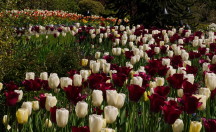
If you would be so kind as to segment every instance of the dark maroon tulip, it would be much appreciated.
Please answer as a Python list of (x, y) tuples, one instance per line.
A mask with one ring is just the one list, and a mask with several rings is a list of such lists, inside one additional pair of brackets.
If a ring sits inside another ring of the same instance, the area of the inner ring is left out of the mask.
[(93, 114), (102, 115), (104, 111), (105, 110), (98, 108), (100, 107), (94, 107), (93, 110)]
[(202, 118), (202, 119), (204, 126), (206, 132), (216, 132), (216, 119), (208, 119)]
[(186, 69), (187, 74), (192, 74), (196, 75), (198, 70), (198, 68), (193, 66), (188, 65), (187, 64)]
[(148, 57), (152, 58), (156, 53), (153, 49), (151, 49), (147, 51), (146, 52), (148, 56)]
[(109, 64), (114, 58), (114, 57), (110, 55), (106, 55), (108, 56), (104, 56), (103, 59), (105, 59)]
[(127, 77), (129, 75), (131, 70), (133, 70), (131, 68), (124, 66), (120, 66), (122, 67), (118, 67), (117, 72), (120, 73), (125, 74)]
[(42, 80), (41, 80), (37, 78), (34, 80), (26, 80), (21, 83), (24, 85), (26, 91), (37, 91), (41, 90), (42, 86)]
[(165, 46), (161, 46), (160, 49), (162, 54), (165, 54), (167, 50), (167, 47)]
[(54, 123), (56, 123), (56, 113), (57, 107), (55, 106), (50, 108), (51, 121)]
[(209, 65), (209, 70), (215, 73), (216, 75), (216, 64), (213, 64)]
[(121, 73), (114, 73), (116, 74), (112, 74), (112, 79), (115, 85), (121, 87), (123, 86), (127, 78), (127, 76), (125, 74)]
[(38, 97), (34, 97), (35, 99), (39, 101), (40, 108), (45, 108), (46, 96), (43, 92), (42, 95), (41, 93), (38, 99)]
[(44, 90), (50, 91), (51, 89), (48, 84), (48, 80), (42, 80), (42, 86)]
[(11, 81), (10, 83), (5, 84), (7, 90), (9, 91), (13, 91), (18, 89), (18, 87), (15, 83)]
[(89, 127), (87, 126), (80, 127), (72, 126), (72, 132), (90, 132)]
[(125, 51), (125, 56), (127, 59), (131, 59), (132, 55), (133, 57), (134, 55), (133, 51)]
[(196, 90), (197, 92), (198, 86), (197, 84), (193, 84), (187, 81), (184, 81), (183, 84), (183, 90), (184, 94), (191, 94), (189, 95), (195, 94)]
[(198, 50), (199, 53), (203, 55), (205, 55), (205, 54), (207, 50), (204, 46), (204, 48), (199, 47)]
[(172, 87), (176, 89), (178, 89), (182, 88), (182, 87), (184, 80), (187, 80), (183, 78), (183, 74), (173, 74), (173, 75), (167, 78), (168, 82), (170, 85)]
[(112, 83), (100, 82), (102, 83), (96, 83), (98, 84), (94, 85), (94, 89), (100, 90), (103, 92), (103, 96), (105, 99), (106, 95), (106, 90), (115, 90), (115, 88), (114, 88)]
[(73, 76), (76, 74), (79, 74), (79, 71), (73, 70), (72, 70), (68, 72), (67, 73), (72, 80), (73, 80)]
[(131, 85), (127, 87), (129, 92), (129, 98), (131, 101), (138, 102), (143, 95), (144, 91), (145, 93), (145, 88), (141, 87), (138, 85)]
[(76, 105), (77, 102), (80, 101), (84, 100), (84, 99), (88, 96), (84, 94), (84, 95), (81, 94), (82, 90), (82, 87), (78, 87), (69, 85), (69, 86), (64, 88), (64, 90), (66, 93), (67, 99), (72, 102), (72, 103)]
[[(169, 124), (173, 124), (176, 120), (176, 118), (177, 120), (182, 112), (177, 106), (175, 103), (174, 104), (172, 100), (171, 102), (173, 103), (166, 103), (166, 105), (162, 106), (162, 109), (164, 114), (164, 118), (165, 122)], [(173, 104), (175, 105), (172, 105)]]
[(190, 51), (189, 54), (189, 58), (192, 59), (198, 58), (201, 57), (201, 54), (196, 52)]
[(210, 46), (210, 51), (215, 52), (216, 52), (216, 43), (211, 43)]
[(180, 37), (177, 33), (175, 34), (171, 37), (170, 36), (170, 41), (171, 43), (175, 43), (175, 41), (176, 41), (181, 38)]
[(148, 96), (150, 101), (150, 111), (152, 112), (156, 112), (156, 113), (160, 111), (162, 107), (163, 106), (164, 106), (166, 98), (166, 97), (158, 95), (160, 94), (155, 93), (150, 96)]
[(156, 93), (160, 95), (160, 96), (164, 96), (165, 97), (169, 94), (170, 90), (171, 89), (167, 86), (156, 86), (158, 87), (154, 88), (154, 93)]
[[(140, 73), (136, 76), (139, 76), (143, 79), (143, 82), (142, 87), (148, 87), (149, 86), (149, 82), (151, 78), (150, 76), (143, 72), (138, 72)], [(133, 75), (135, 76), (137, 75)]]
[(191, 95), (185, 94), (184, 94), (180, 102), (184, 105), (183, 106), (184, 111), (188, 113), (188, 114), (192, 114), (196, 112), (194, 111), (198, 110), (196, 109), (202, 105), (202, 103), (198, 101), (201, 99), (198, 99), (195, 97)]
[(88, 81), (89, 86), (91, 89), (95, 89), (95, 87), (98, 83), (102, 83), (105, 82), (110, 79), (110, 78), (106, 76), (107, 75), (103, 73), (99, 74), (101, 73), (95, 73), (97, 74), (92, 74), (89, 76), (87, 81)]
[(211, 99), (213, 99), (214, 101), (216, 93), (216, 89), (215, 89), (211, 91)]
[(7, 91), (9, 92), (5, 92), (6, 100), (6, 105), (8, 106), (12, 106), (16, 105), (16, 104), (18, 100), (19, 94), (13, 91)]
[(182, 67), (183, 65), (182, 57), (178, 55), (179, 56), (173, 56), (171, 59), (171, 64), (173, 67), (173, 68), (177, 69), (178, 67)]
[(145, 68), (149, 75), (154, 76), (156, 74), (157, 74), (161, 76), (165, 76), (169, 68), (166, 66), (164, 66), (162, 65), (162, 61), (160, 60), (150, 60), (148, 65), (145, 66)]

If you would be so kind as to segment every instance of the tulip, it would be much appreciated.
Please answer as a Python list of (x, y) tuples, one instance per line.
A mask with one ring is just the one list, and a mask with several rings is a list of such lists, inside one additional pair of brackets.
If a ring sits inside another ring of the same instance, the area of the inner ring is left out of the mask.
[(164, 84), (164, 78), (160, 77), (156, 77), (156, 85), (159, 86), (163, 86)]
[(119, 93), (117, 99), (117, 103), (116, 101), (115, 107), (117, 107), (119, 109), (123, 107), (125, 100), (126, 95), (122, 93)]
[(96, 52), (95, 54), (95, 58), (98, 59), (100, 58), (101, 54), (101, 52)]
[(115, 132), (115, 130), (110, 128), (102, 128), (100, 132)]
[(159, 94), (155, 93), (155, 94), (150, 95), (152, 96), (148, 96), (148, 97), (150, 101), (150, 111), (155, 112), (156, 112), (156, 113), (160, 111), (162, 106), (165, 104), (166, 97), (160, 96)]
[(207, 97), (204, 95), (192, 95), (194, 96), (198, 99), (201, 99), (198, 101), (202, 103), (201, 106), (198, 107), (198, 110), (205, 110), (206, 108)]
[(56, 106), (57, 102), (57, 100), (55, 96), (46, 96), (46, 98), (45, 107), (47, 111), (50, 111), (50, 108)]
[(202, 127), (202, 123), (197, 121), (191, 121), (190, 123), (190, 127), (189, 132), (200, 132)]
[(109, 73), (111, 65), (110, 63), (104, 63), (103, 66), (103, 72), (107, 74)]
[(7, 125), (8, 123), (8, 117), (9, 116), (5, 115), (4, 114), (3, 119), (2, 121), (4, 125)]
[(3, 85), (0, 81), (0, 92), (3, 88)]
[(155, 53), (158, 54), (160, 53), (160, 47), (155, 47), (154, 50)]
[(189, 58), (189, 53), (185, 52), (184, 51), (181, 55), (183, 61), (187, 61)]
[(112, 50), (112, 54), (117, 56), (121, 55), (121, 48), (113, 48)]
[(22, 100), (23, 96), (23, 91), (21, 90), (14, 90), (14, 93), (15, 91), (18, 95), (19, 93), (18, 100), (17, 102), (20, 102)]
[(57, 88), (60, 83), (60, 81), (58, 75), (55, 73), (51, 73), (48, 79), (48, 83), (50, 88), (53, 89)]
[(213, 90), (216, 88), (216, 81), (213, 80), (216, 80), (216, 74), (212, 73), (206, 73), (205, 76), (205, 83), (207, 87), (208, 88), (212, 91)]
[(188, 114), (192, 114), (196, 112), (194, 111), (198, 110), (196, 109), (200, 107), (202, 103), (199, 102), (199, 98), (198, 100), (195, 96), (187, 95), (189, 94), (184, 94), (182, 98), (182, 101), (181, 101), (183, 105), (184, 111), (188, 113)]
[(100, 69), (104, 69), (103, 68), (104, 63), (106, 63), (106, 60), (104, 59), (99, 59), (98, 58), (97, 63), (100, 63)]
[(208, 119), (208, 120), (204, 118), (202, 118), (205, 130), (205, 132), (215, 132), (216, 128), (216, 119)]
[(89, 75), (89, 71), (87, 70), (80, 70), (80, 74), (84, 80), (85, 82), (87, 80)]
[(92, 72), (94, 73), (98, 73), (100, 70), (100, 63), (93, 63), (92, 66)]
[(75, 126), (72, 126), (72, 132), (89, 132), (90, 131), (88, 126), (79, 127)]
[(82, 118), (84, 118), (88, 113), (88, 104), (87, 103), (83, 101), (79, 101), (76, 105), (75, 109), (77, 117)]
[(57, 109), (56, 112), (56, 122), (58, 127), (65, 127), (67, 125), (69, 116), (69, 111), (66, 109), (64, 108), (60, 108), (62, 109)]
[(183, 89), (177, 89), (177, 93), (178, 97), (182, 97), (184, 93), (183, 94)]
[(87, 66), (88, 64), (88, 59), (82, 59), (81, 62), (82, 67), (83, 66)]
[(142, 87), (143, 79), (142, 78), (138, 76), (139, 77), (133, 77), (130, 82), (130, 84), (139, 85), (141, 87)]
[(119, 113), (117, 108), (113, 106), (106, 106), (104, 109), (105, 118), (107, 123), (114, 123), (118, 115), (118, 113)]
[(43, 80), (48, 80), (48, 73), (47, 72), (43, 72), (41, 73), (40, 74), (40, 79)]
[(75, 74), (73, 77), (73, 82), (74, 86), (78, 86), (78, 87), (82, 85), (82, 76), (78, 74)]
[(185, 74), (184, 77), (184, 79), (188, 79), (186, 80), (192, 84), (194, 84), (194, 75), (192, 74)]
[(39, 101), (32, 101), (32, 108), (34, 111), (39, 110)]
[(202, 67), (203, 71), (209, 71), (209, 67), (210, 63), (205, 63), (207, 62), (203, 63)]
[(177, 119), (172, 126), (172, 128), (173, 132), (182, 132), (184, 129), (184, 124), (182, 120), (181, 119)]
[(60, 84), (62, 89), (64, 89), (64, 87), (68, 87), (68, 85), (72, 85), (72, 79), (68, 77), (61, 77), (60, 80)]
[(200, 95), (204, 95), (208, 98), (207, 99), (210, 97), (211, 93), (211, 91), (207, 88), (199, 88), (199, 93)]
[(28, 110), (28, 115), (30, 116), (32, 112), (32, 102), (23, 102), (22, 106), (20, 107), (23, 108), (24, 108)]
[(28, 120), (28, 112), (29, 114), (28, 109), (23, 108), (19, 108), (16, 113), (16, 117), (19, 124), (23, 124), (27, 122)]
[(100, 115), (92, 114), (94, 115), (90, 115), (89, 118), (89, 124), (90, 132), (100, 132), (103, 126), (104, 122), (102, 115)]
[(19, 94), (18, 93), (11, 91), (7, 91), (9, 92), (5, 92), (6, 100), (6, 105), (8, 106), (12, 106), (16, 105), (16, 104), (18, 100)]
[(212, 64), (216, 64), (216, 56), (215, 54), (212, 58)]
[(49, 128), (52, 127), (52, 122), (48, 119), (46, 119), (45, 122), (45, 126)]
[(33, 72), (28, 72), (27, 71), (25, 80), (34, 80), (35, 78), (35, 73)]
[(92, 102), (93, 106), (97, 106), (96, 107), (100, 106), (103, 101), (103, 94), (101, 90), (93, 90), (92, 95)]
[(187, 68), (186, 67), (187, 65), (191, 66), (191, 64), (192, 66), (191, 61), (187, 60), (188, 61), (183, 61), (183, 67)]
[(138, 102), (142, 96), (145, 91), (145, 88), (141, 87), (138, 85), (131, 85), (127, 87), (129, 92), (129, 98), (131, 101)]
[(163, 58), (162, 61), (162, 65), (167, 66), (171, 65), (170, 64), (170, 59), (168, 58)]
[(118, 94), (116, 90), (106, 90), (106, 97), (108, 105), (109, 105), (116, 106), (114, 105), (118, 102), (117, 101)]

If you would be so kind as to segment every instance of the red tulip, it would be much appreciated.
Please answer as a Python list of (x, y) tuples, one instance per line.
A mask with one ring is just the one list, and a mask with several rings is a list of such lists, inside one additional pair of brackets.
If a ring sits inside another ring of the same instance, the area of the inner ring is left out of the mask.
[(14, 82), (11, 81), (10, 83), (6, 84), (5, 85), (7, 90), (9, 91), (13, 91), (18, 89), (18, 87), (15, 83), (14, 85)]
[(147, 51), (146, 52), (148, 56), (148, 57), (152, 58), (156, 53), (153, 49), (151, 49)]
[(215, 99), (216, 91), (216, 90), (215, 88), (212, 92), (211, 90), (211, 97), (210, 97), (213, 101)]
[(52, 90), (51, 89), (48, 84), (48, 80), (42, 80), (42, 85), (43, 89), (44, 89), (48, 91)]
[(104, 56), (103, 59), (105, 59), (109, 64), (114, 58), (114, 57), (110, 55), (106, 55), (108, 56)]
[(69, 85), (69, 86), (64, 88), (64, 90), (66, 93), (66, 95), (68, 99), (69, 100), (74, 104), (75, 104), (79, 101), (85, 100), (84, 99), (88, 96), (84, 94), (84, 95), (81, 94), (82, 88), (83, 87), (78, 87)]
[(171, 64), (173, 67), (173, 68), (177, 69), (180, 65), (180, 67), (184, 65), (183, 64), (182, 57), (178, 55), (179, 56), (173, 56), (171, 59)]
[(89, 76), (87, 82), (88, 80), (89, 86), (91, 89), (95, 89), (95, 87), (98, 83), (102, 83), (108, 81), (106, 80), (111, 79), (105, 75), (107, 74), (101, 73), (103, 74), (95, 73), (97, 74), (92, 74)]
[(167, 66), (163, 66), (162, 63), (162, 61), (160, 60), (150, 60), (148, 65), (145, 66), (146, 71), (150, 74), (148, 75), (155, 76), (153, 75), (157, 74), (161, 76), (165, 76), (167, 72), (169, 69)]
[(198, 58), (201, 57), (201, 54), (196, 52), (190, 51), (189, 54), (189, 58), (192, 59)]
[(80, 127), (72, 126), (72, 132), (90, 132), (89, 127), (87, 126)]
[(24, 85), (24, 86), (27, 92), (28, 91), (37, 91), (41, 90), (42, 86), (42, 80), (41, 80), (37, 78), (38, 79), (32, 80), (26, 80), (21, 83)]
[(198, 68), (193, 66), (188, 65), (187, 64), (186, 69), (187, 74), (192, 74), (196, 75), (198, 70)]
[(55, 106), (50, 108), (51, 121), (54, 123), (56, 123), (56, 113), (57, 107)]
[(145, 93), (145, 88), (141, 87), (138, 85), (130, 85), (129, 87), (128, 85), (129, 97), (129, 98), (131, 101), (138, 102), (143, 95), (144, 91)]
[(203, 121), (204, 127), (206, 132), (216, 132), (216, 119), (208, 119), (208, 120), (204, 118), (202, 119)]
[(148, 87), (149, 86), (149, 82), (151, 78), (150, 76), (143, 72), (139, 72), (139, 74), (138, 75), (134, 75), (134, 77), (139, 76), (143, 79), (142, 87)]
[(180, 102), (184, 105), (183, 106), (184, 111), (188, 113), (188, 114), (192, 114), (196, 112), (194, 111), (198, 110), (196, 109), (202, 105), (202, 103), (198, 101), (201, 99), (198, 99), (195, 97), (191, 95), (185, 94), (184, 94)]
[(210, 51), (215, 52), (216, 52), (216, 43), (211, 43), (210, 46)]
[(126, 75), (127, 77), (132, 69), (131, 68), (124, 66), (120, 66), (122, 67), (119, 67), (115, 70), (117, 70), (117, 73), (121, 73)]
[(134, 55), (133, 51), (125, 51), (125, 56), (127, 59), (131, 59), (132, 55), (133, 57)]
[(183, 84), (183, 90), (184, 94), (191, 94), (191, 95), (195, 93), (197, 91), (198, 87), (198, 85), (196, 84), (191, 84), (190, 82), (186, 81), (184, 81)]
[(123, 86), (127, 78), (127, 76), (125, 74), (121, 73), (114, 73), (116, 74), (112, 74), (112, 79), (115, 85), (121, 87)]
[(103, 92), (103, 96), (105, 100), (106, 98), (106, 90), (115, 90), (115, 88), (114, 88), (112, 83), (100, 82), (102, 83), (96, 83), (98, 84), (94, 85), (94, 89), (100, 90)]
[(162, 109), (164, 113), (164, 118), (165, 122), (169, 124), (173, 124), (179, 117), (182, 112), (177, 106), (177, 103), (174, 101), (170, 101), (165, 104), (167, 105), (162, 106)]
[(73, 80), (73, 76), (76, 74), (79, 74), (79, 72), (75, 70), (72, 70), (68, 72), (67, 73), (72, 80)]
[(16, 105), (16, 104), (18, 100), (19, 94), (13, 91), (7, 91), (9, 92), (5, 92), (6, 100), (6, 105), (8, 106), (12, 106)]
[(154, 88), (154, 93), (156, 93), (160, 95), (160, 96), (164, 96), (165, 97), (169, 94), (170, 90), (171, 89), (167, 86), (156, 86), (158, 87)]
[(216, 64), (213, 64), (209, 65), (209, 70), (215, 73), (216, 75)]
[(41, 108), (45, 108), (46, 96), (46, 95), (42, 93), (43, 94), (40, 94), (39, 98), (35, 97), (34, 98), (39, 101), (39, 104)]
[(98, 108), (100, 107), (97, 107), (93, 108), (93, 114), (102, 115), (104, 111), (105, 110)]
[(183, 74), (174, 74), (166, 79), (168, 80), (168, 81), (171, 86), (172, 87), (176, 89), (178, 89), (182, 88), (183, 83), (185, 79), (183, 78)]
[(162, 107), (165, 103), (166, 97), (160, 96), (159, 94), (155, 93), (155, 94), (150, 95), (152, 96), (148, 96), (150, 101), (150, 111), (152, 112), (156, 112), (156, 113), (160, 111)]

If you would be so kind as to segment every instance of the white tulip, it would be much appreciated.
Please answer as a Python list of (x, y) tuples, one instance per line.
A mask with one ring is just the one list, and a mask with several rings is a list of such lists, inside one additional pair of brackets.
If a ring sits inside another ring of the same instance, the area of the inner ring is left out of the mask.
[(21, 90), (14, 90), (14, 93), (15, 91), (18, 95), (19, 93), (18, 100), (17, 102), (20, 102), (22, 100), (23, 96), (23, 91)]
[(96, 62), (92, 64), (92, 72), (94, 73), (98, 73), (100, 70), (100, 63), (96, 63)]
[(207, 99), (210, 97), (211, 93), (211, 91), (207, 88), (199, 88), (199, 93), (200, 95), (204, 95), (208, 98)]
[(164, 78), (160, 77), (156, 77), (156, 81), (155, 79), (156, 83), (156, 85), (159, 86), (163, 86), (165, 81), (164, 82)]
[(60, 80), (60, 84), (62, 89), (65, 89), (63, 88), (70, 86), (68, 85), (72, 85), (72, 79), (68, 77), (61, 77)]
[(102, 128), (100, 132), (115, 132), (115, 130), (110, 128)]
[(55, 73), (51, 73), (48, 79), (48, 83), (50, 88), (53, 89), (57, 88), (59, 86), (60, 82), (58, 75)]
[(62, 128), (66, 126), (68, 122), (69, 115), (69, 111), (67, 109), (63, 108), (59, 109), (57, 109), (56, 112), (56, 120), (57, 126), (62, 127)]
[(216, 80), (215, 82), (216, 78), (216, 74), (212, 73), (206, 73), (205, 76), (205, 84), (207, 87), (208, 88), (212, 91), (213, 90), (216, 88)]
[(76, 105), (75, 110), (77, 117), (82, 118), (84, 118), (88, 113), (88, 104), (87, 103), (83, 101), (79, 101)]
[(3, 85), (0, 81), (0, 92), (3, 88)]
[(39, 101), (32, 101), (32, 108), (34, 111), (39, 110)]
[(108, 105), (110, 105), (115, 106), (117, 102), (117, 100), (118, 94), (116, 90), (106, 90), (106, 97)]
[(115, 107), (117, 107), (119, 109), (123, 107), (124, 105), (126, 95), (122, 93), (119, 93), (117, 97), (117, 101), (115, 105)]
[(101, 52), (96, 52), (95, 54), (95, 58), (98, 59), (100, 58), (101, 54)]
[(57, 100), (55, 96), (46, 96), (45, 107), (47, 111), (50, 111), (50, 108), (56, 106), (57, 102)]
[(135, 77), (133, 77), (130, 82), (130, 84), (140, 85), (138, 86), (142, 87), (143, 79), (139, 76)]
[(168, 58), (163, 58), (162, 61), (162, 65), (167, 66), (171, 65), (170, 64), (170, 59)]
[(47, 72), (43, 72), (41, 73), (40, 74), (40, 79), (43, 80), (48, 80), (48, 73)]
[(201, 99), (198, 101), (202, 103), (200, 107), (198, 107), (198, 110), (205, 110), (206, 109), (206, 105), (207, 97), (205, 95), (201, 95), (195, 94), (197, 95), (192, 95), (194, 96), (198, 99)]
[(87, 70), (80, 70), (80, 74), (84, 80), (85, 81), (88, 79), (89, 75), (89, 71)]
[(81, 86), (82, 84), (82, 76), (78, 74), (75, 74), (73, 77), (73, 82), (74, 86)]
[(104, 63), (103, 66), (103, 72), (107, 74), (108, 73), (109, 73), (111, 65), (110, 63)]
[(100, 132), (102, 128), (104, 123), (104, 119), (103, 119), (102, 115), (98, 115), (95, 114), (91, 115), (89, 117), (89, 126), (90, 132)]
[(32, 102), (23, 102), (22, 106), (20, 107), (23, 108), (24, 108), (28, 110), (28, 115), (31, 115), (32, 111)]
[(52, 127), (52, 123), (51, 120), (47, 119), (46, 118), (45, 125), (45, 126), (49, 128)]
[(93, 90), (92, 95), (92, 102), (93, 106), (97, 106), (96, 107), (100, 106), (103, 101), (103, 94), (101, 90)]
[(172, 126), (173, 132), (182, 132), (184, 129), (184, 124), (182, 120), (181, 119), (177, 119)]
[(212, 58), (212, 64), (216, 64), (216, 56), (215, 54)]
[(203, 71), (209, 71), (209, 67), (210, 63), (205, 63), (207, 62), (203, 63), (202, 67)]
[(35, 78), (35, 73), (33, 72), (28, 72), (27, 71), (25, 80), (32, 80), (30, 79), (34, 80)]
[(185, 74), (184, 77), (184, 79), (188, 79), (186, 80), (192, 84), (194, 84), (194, 75), (192, 74)]
[(105, 118), (108, 124), (109, 123), (114, 123), (118, 115), (118, 113), (119, 113), (117, 108), (113, 106), (107, 106), (104, 108), (104, 112)]

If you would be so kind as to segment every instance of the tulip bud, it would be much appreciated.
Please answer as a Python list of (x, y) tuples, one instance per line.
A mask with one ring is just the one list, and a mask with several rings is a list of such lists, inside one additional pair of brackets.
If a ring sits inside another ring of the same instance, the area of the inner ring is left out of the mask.
[(216, 80), (216, 74), (212, 73), (206, 73), (205, 76), (205, 83), (207, 87), (208, 88), (212, 91), (213, 90), (216, 88), (216, 81), (213, 80)]
[(164, 78), (160, 77), (156, 77), (156, 85), (159, 86), (163, 86), (164, 84)]
[(200, 132), (202, 127), (202, 123), (197, 121), (191, 121), (190, 123), (190, 127), (189, 132)]
[(184, 124), (182, 120), (181, 119), (177, 119), (172, 126), (172, 128), (173, 132), (182, 132), (184, 129)]
[(48, 83), (50, 88), (53, 89), (57, 88), (60, 82), (58, 75), (55, 73), (51, 73), (51, 74), (48, 79)]
[(61, 77), (60, 80), (60, 84), (62, 89), (65, 89), (63, 88), (70, 86), (68, 85), (72, 85), (72, 79), (68, 77)]
[(28, 120), (28, 112), (29, 114), (28, 109), (24, 108), (19, 108), (16, 113), (16, 117), (19, 124), (23, 124), (27, 122)]
[(59, 109), (57, 109), (56, 112), (56, 122), (58, 127), (62, 127), (62, 128), (66, 126), (68, 122), (69, 112), (67, 109), (63, 108)]
[(47, 111), (50, 111), (50, 108), (56, 106), (57, 102), (57, 100), (55, 96), (46, 96), (45, 106)]
[(47, 72), (43, 72), (41, 73), (40, 74), (40, 79), (43, 80), (48, 80), (48, 73)]
[(133, 77), (130, 82), (130, 84), (140, 85), (138, 86), (142, 87), (143, 79), (139, 76), (137, 77)]
[(92, 102), (93, 106), (97, 106), (96, 107), (100, 106), (103, 100), (103, 94), (101, 90), (93, 90), (92, 95)]
[(101, 54), (101, 52), (96, 52), (95, 54), (95, 58), (98, 59), (100, 58)]
[(83, 66), (87, 66), (88, 64), (88, 59), (82, 59), (81, 64)]
[(23, 96), (23, 91), (21, 90), (14, 90), (14, 93), (15, 91), (18, 95), (19, 93), (18, 100), (17, 102), (20, 102), (22, 100)]
[(78, 74), (75, 74), (73, 77), (73, 82), (74, 86), (81, 86), (82, 84), (82, 76)]
[(118, 109), (116, 107), (112, 106), (106, 106), (104, 109), (105, 118), (108, 124), (109, 123), (114, 123), (118, 115)]
[(28, 72), (27, 71), (25, 80), (32, 80), (30, 79), (34, 80), (35, 78), (35, 73), (33, 72)]
[(32, 107), (34, 111), (39, 110), (39, 101), (32, 101)]
[(100, 70), (100, 63), (96, 63), (96, 62), (92, 64), (92, 72), (94, 73), (98, 73)]
[(207, 99), (210, 97), (211, 93), (211, 91), (207, 88), (199, 88), (199, 93), (200, 95), (204, 95), (208, 98)]
[(46, 119), (45, 124), (45, 126), (49, 128), (52, 127), (52, 122), (48, 119)]
[(90, 132), (100, 132), (104, 124), (104, 120), (102, 116), (103, 115), (99, 115), (93, 114), (94, 115), (90, 115), (89, 118), (89, 124)]
[(116, 90), (106, 90), (106, 95), (107, 103), (110, 105), (115, 106), (115, 105), (117, 102), (117, 98), (118, 94)]
[(75, 109), (77, 117), (82, 118), (84, 118), (88, 113), (88, 104), (87, 103), (83, 101), (79, 101), (76, 105)]
[(28, 110), (28, 115), (30, 116), (32, 112), (32, 102), (23, 102), (22, 106), (20, 107), (23, 108), (24, 108)]
[(10, 122), (8, 122), (8, 117), (9, 116), (5, 115), (4, 114), (3, 119), (2, 121), (4, 125), (6, 125)]

